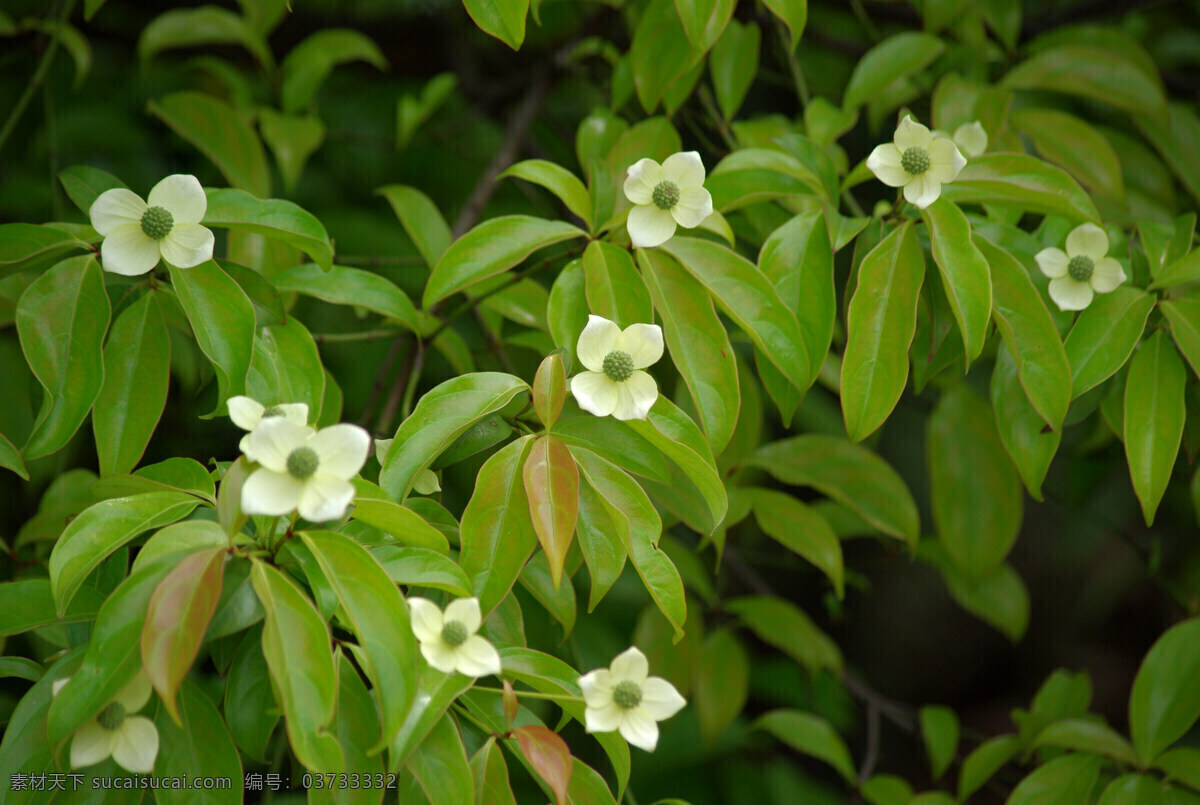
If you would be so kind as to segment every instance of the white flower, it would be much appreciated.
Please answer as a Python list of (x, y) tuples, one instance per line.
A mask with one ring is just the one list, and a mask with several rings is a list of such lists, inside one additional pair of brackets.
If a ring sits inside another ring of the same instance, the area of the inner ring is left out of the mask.
[(88, 210), (92, 226), (104, 239), (101, 252), (103, 267), (106, 271), (129, 276), (143, 274), (153, 269), (161, 258), (180, 269), (193, 267), (213, 258), (214, 234), (200, 223), (206, 213), (207, 199), (199, 181), (192, 175), (175, 174), (164, 178), (150, 191), (148, 203), (128, 189), (116, 188), (103, 192)]
[(953, 182), (966, 162), (953, 141), (944, 137), (933, 137), (928, 129), (907, 115), (895, 131), (894, 142), (876, 146), (865, 163), (880, 181), (892, 187), (903, 187), (904, 199), (923, 210), (939, 198), (942, 184)]
[(685, 706), (686, 702), (673, 685), (660, 677), (648, 677), (648, 663), (646, 658), (635, 646), (616, 656), (609, 669), (599, 669), (582, 676), (578, 681), (586, 703), (585, 716), (587, 733), (619, 731), (628, 743), (648, 751), (654, 751), (658, 739), (658, 729), (655, 722), (670, 718)]
[[(416, 475), (413, 482), (413, 491), (422, 495), (431, 495), (441, 490), (440, 482), (436, 474), (428, 469), (422, 469)], [(375, 453), (378, 462), (382, 465), (395, 438), (391, 439), (374, 439)]]
[(613, 321), (592, 314), (578, 341), (577, 356), (587, 370), (574, 376), (571, 381), (571, 392), (582, 409), (599, 416), (613, 415), (618, 420), (645, 419), (658, 396), (657, 385), (653, 378), (642, 370), (659, 360), (663, 353), (663, 337), (661, 327), (651, 324), (634, 324), (622, 331)]
[(275, 405), (267, 407), (247, 396), (236, 396), (229, 398), (227, 404), (231, 421), (238, 427), (248, 432), (242, 439), (238, 449), (246, 453), (249, 443), (249, 432), (254, 430), (263, 420), (278, 416), (284, 417), (298, 425), (305, 426), (308, 422), (308, 406), (304, 403), (291, 403)]
[(365, 464), (370, 446), (370, 435), (357, 425), (339, 424), (318, 431), (295, 423), (284, 417), (271, 417), (262, 422), (249, 435), (245, 456), (261, 465), (245, 482), (242, 492), (242, 508), (245, 513), (272, 516), (284, 515), (296, 510), (308, 521), (320, 522), (341, 518), (356, 492), (350, 481)]
[(484, 638), (476, 634), (483, 622), (478, 598), (457, 599), (447, 606), (444, 614), (432, 601), (418, 597), (409, 597), (407, 601), (410, 609), (412, 631), (419, 641), (421, 652), (430, 666), (444, 673), (457, 672), (467, 676), (479, 677), (497, 674), (501, 672), (501, 661), (496, 649)]
[[(71, 768), (82, 768), (100, 763), (111, 756), (118, 765), (133, 773), (149, 774), (153, 769), (159, 746), (159, 737), (154, 722), (144, 716), (133, 715), (148, 703), (152, 690), (150, 681), (140, 668), (134, 678), (120, 691), (112, 702), (93, 719), (84, 724), (75, 734), (70, 749)], [(55, 697), (70, 679), (65, 677), (52, 683), (52, 691)]]
[(1124, 282), (1126, 277), (1120, 264), (1116, 259), (1106, 256), (1109, 245), (1106, 233), (1094, 224), (1086, 223), (1073, 229), (1066, 239), (1066, 252), (1056, 248), (1043, 249), (1035, 257), (1041, 271), (1051, 279), (1048, 290), (1051, 297), (1061, 310), (1082, 310), (1090, 304), (1094, 293), (1109, 293)]
[(634, 206), (629, 212), (627, 226), (633, 245), (637, 247), (653, 247), (664, 243), (674, 235), (677, 225), (692, 229), (701, 224), (713, 211), (712, 196), (702, 186), (705, 179), (705, 170), (698, 152), (690, 151), (673, 154), (660, 165), (651, 158), (643, 158), (629, 168), (623, 191)]

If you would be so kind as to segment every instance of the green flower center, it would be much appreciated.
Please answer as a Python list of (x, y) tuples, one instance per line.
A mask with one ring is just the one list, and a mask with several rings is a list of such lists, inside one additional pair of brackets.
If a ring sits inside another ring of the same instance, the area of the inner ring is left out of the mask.
[(1068, 264), (1067, 271), (1068, 275), (1074, 280), (1081, 282), (1085, 282), (1089, 280), (1094, 271), (1094, 261), (1089, 257), (1085, 255), (1077, 255), (1070, 260)]
[(314, 474), (319, 465), (319, 459), (315, 451), (308, 447), (300, 447), (295, 449), (289, 454), (286, 463), (288, 473), (297, 480), (305, 480)]
[(141, 228), (145, 235), (154, 240), (161, 240), (171, 232), (174, 222), (172, 214), (164, 208), (159, 206), (149, 208), (143, 215), (140, 222)]
[(285, 415), (282, 407), (278, 405), (274, 405), (263, 410), (262, 418), (276, 417)]
[(906, 149), (903, 153), (901, 159), (901, 165), (904, 170), (910, 174), (915, 175), (919, 175), (924, 173), (930, 168), (930, 158), (928, 152), (923, 148), (913, 146)]
[(442, 638), (450, 647), (457, 647), (463, 644), (468, 638), (468, 631), (465, 625), (461, 621), (455, 620), (449, 620), (444, 623), (442, 634)]
[(624, 351), (614, 350), (604, 358), (602, 368), (605, 375), (615, 382), (624, 382), (632, 375), (634, 368), (631, 356)]
[(673, 182), (664, 180), (656, 185), (652, 194), (652, 200), (656, 207), (663, 210), (669, 210), (677, 204), (680, 198), (680, 192), (678, 186)]
[(114, 702), (101, 712), (97, 718), (98, 723), (105, 729), (111, 731), (115, 730), (123, 723), (127, 716), (127, 712), (124, 706), (118, 702)]
[(642, 692), (640, 686), (628, 679), (617, 684), (613, 693), (613, 700), (616, 705), (625, 710), (629, 710), (638, 706), (642, 699)]

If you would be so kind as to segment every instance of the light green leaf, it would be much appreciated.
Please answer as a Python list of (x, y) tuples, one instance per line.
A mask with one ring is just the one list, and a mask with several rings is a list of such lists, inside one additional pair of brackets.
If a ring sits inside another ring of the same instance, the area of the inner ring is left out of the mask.
[[(673, 0), (651, 0), (645, 8), (633, 34), (629, 54), (634, 86), (639, 102), (647, 114), (653, 112), (671, 88), (690, 71), (704, 52), (693, 47), (687, 36)], [(656, 155), (647, 153), (642, 155), (661, 161)]]
[(1170, 263), (1158, 273), (1149, 288), (1153, 290), (1187, 284), (1200, 278), (1200, 249), (1196, 249)]
[(840, 674), (842, 666), (842, 656), (837, 646), (824, 632), (819, 629), (803, 611), (790, 602), (780, 598), (764, 596), (747, 596), (726, 601), (726, 610), (737, 616), (763, 641), (779, 649), (812, 673), (825, 668)]
[(416, 311), (407, 295), (391, 281), (384, 277), (364, 270), (336, 265), (326, 272), (313, 262), (278, 273), (271, 280), (280, 291), (302, 293), (334, 304), (360, 306), (396, 320), (415, 333), (419, 328)]
[(0, 637), (19, 634), (35, 629), (59, 623), (71, 623), (93, 620), (105, 599), (103, 594), (91, 587), (83, 587), (61, 615), (57, 614), (49, 579), (39, 578), (4, 582), (0, 584)]
[(1045, 421), (1028, 400), (1020, 384), (1017, 364), (1006, 344), (997, 348), (996, 364), (993, 370), (990, 388), (992, 404), (996, 419), (997, 430), (1006, 450), (1016, 466), (1031, 497), (1039, 501), (1043, 498), (1041, 488), (1050, 464), (1057, 450), (1062, 437), (1061, 430), (1047, 430)]
[[(270, 174), (265, 155), (258, 137), (253, 129), (234, 108), (224, 101), (208, 94), (194, 91), (184, 91), (170, 94), (149, 102), (147, 109), (178, 135), (201, 151), (216, 166), (231, 185), (260, 198), (264, 198), (270, 195)], [(206, 218), (206, 223), (213, 222), (212, 218)], [(210, 202), (209, 216), (213, 212)]]
[(397, 146), (402, 149), (410, 143), (414, 134), (451, 95), (458, 84), (457, 76), (450, 71), (433, 76), (421, 89), (419, 97), (407, 94), (401, 97), (397, 105), (396, 125), (397, 129)]
[(558, 164), (540, 159), (533, 159), (515, 163), (496, 178), (512, 177), (522, 179), (544, 187), (558, 197), (568, 209), (582, 220), (589, 231), (595, 226), (591, 214), (591, 202), (587, 189), (575, 175)]
[(865, 800), (872, 805), (908, 805), (914, 796), (911, 785), (903, 779), (894, 775), (882, 774), (875, 774), (860, 785), (860, 792)]
[(1140, 502), (1147, 527), (1153, 524), (1156, 511), (1169, 482), (1182, 439), (1185, 416), (1185, 390), (1187, 375), (1184, 364), (1166, 333), (1159, 330), (1144, 342), (1130, 363), (1124, 402), (1124, 443), (1134, 489)]
[(579, 487), (579, 517), (577, 527), (577, 541), (591, 578), (588, 607), (589, 614), (622, 574), (628, 554), (628, 542), (620, 530), (626, 526), (624, 521), (611, 515), (602, 498), (588, 483)]
[(756, 520), (766, 534), (822, 571), (833, 584), (837, 597), (841, 599), (844, 593), (844, 572), (841, 545), (834, 530), (819, 513), (791, 495), (773, 490), (757, 488), (743, 489), (750, 495)]
[(1086, 754), (1071, 754), (1052, 760), (1029, 774), (1014, 790), (1007, 801), (1007, 805), (1074, 805), (1089, 800), (1089, 796), (1095, 786), (1102, 762), (1100, 758)]
[(1064, 342), (1064, 347), (1073, 372), (1073, 397), (1077, 398), (1109, 378), (1125, 363), (1140, 339), (1155, 301), (1154, 297), (1130, 286), (1120, 286), (1110, 293), (1097, 295), (1086, 309), (1082, 311)]
[(263, 139), (275, 156), (286, 190), (293, 191), (311, 154), (317, 150), (325, 140), (326, 128), (319, 118), (311, 115), (306, 116), (282, 114), (268, 107), (261, 107), (258, 111), (258, 122)]
[(267, 70), (274, 70), (274, 61), (265, 38), (248, 24), (245, 18), (224, 8), (208, 5), (195, 8), (181, 8), (168, 10), (154, 19), (143, 29), (138, 41), (138, 58), (145, 63), (162, 51), (177, 48), (232, 44), (244, 47)]
[(1200, 792), (1200, 749), (1192, 747), (1179, 747), (1162, 753), (1154, 760), (1154, 767), (1167, 773), (1169, 777), (1179, 781)]
[(651, 303), (651, 296), (646, 283), (638, 272), (628, 251), (605, 241), (591, 241), (585, 250), (582, 260), (586, 282), (587, 301), (591, 312), (609, 319), (624, 328), (636, 323), (652, 323), (654, 309)]
[(981, 353), (988, 333), (992, 308), (992, 286), (988, 263), (975, 244), (968, 221), (956, 205), (941, 197), (921, 213), (930, 229), (931, 252), (942, 278), (944, 288), (964, 343), (967, 365)]
[(165, 527), (155, 532), (140, 548), (133, 562), (132, 568), (133, 572), (162, 556), (191, 554), (209, 548), (228, 547), (229, 541), (224, 531), (218, 524), (208, 520), (185, 520)]
[(805, 28), (807, 20), (807, 0), (764, 0), (764, 5), (776, 16), (784, 22), (790, 32), (790, 50), (794, 52)]
[(1074, 718), (1057, 721), (1045, 727), (1034, 740), (1033, 747), (1054, 746), (1108, 757), (1123, 765), (1134, 766), (1138, 765), (1138, 759), (1129, 741), (1102, 722), (1086, 718)]
[[(127, 187), (120, 179), (104, 171), (87, 165), (75, 165), (64, 169), (58, 173), (58, 178), (69, 198), (84, 215), (88, 215), (92, 205), (98, 196), (109, 189)], [(0, 275), (4, 272), (0, 261)]]
[(1165, 632), (1155, 643), (1145, 657), (1135, 679), (1130, 699), (1129, 717), (1133, 742), (1143, 763), (1148, 763), (1177, 740), (1185, 735), (1200, 716), (1200, 689), (1193, 683), (1200, 671), (1200, 619), (1193, 618), (1178, 624)]
[(470, 766), (474, 780), (476, 801), (490, 805), (517, 805), (509, 780), (507, 765), (502, 752), (497, 745), (495, 736), (491, 736), (470, 760)]
[(259, 234), (282, 241), (306, 253), (324, 269), (330, 270), (332, 263), (332, 247), (323, 225), (312, 215), (290, 201), (256, 198), (243, 190), (229, 189), (207, 189), (208, 205), (204, 220), (206, 225)]
[(969, 796), (982, 787), (995, 773), (1012, 759), (1021, 750), (1021, 743), (1016, 735), (1003, 735), (985, 741), (966, 757), (959, 775), (958, 796), (960, 800), (965, 802)]
[(894, 82), (919, 72), (939, 57), (945, 48), (941, 40), (931, 34), (912, 32), (905, 32), (892, 36), (871, 48), (859, 61), (851, 75), (844, 94), (843, 108), (852, 109), (865, 104)]
[(1064, 171), (1029, 155), (1013, 153), (988, 153), (970, 160), (953, 183), (942, 186), (942, 198), (959, 203), (983, 203), (1001, 207), (1064, 217), (1076, 223), (1091, 222), (1100, 224), (1100, 217), (1089, 195)]
[(1159, 301), (1159, 307), (1169, 322), (1172, 336), (1180, 352), (1192, 367), (1193, 372), (1200, 376), (1200, 299), (1181, 297), (1176, 299)]
[(736, 115), (756, 75), (761, 35), (758, 25), (752, 21), (744, 25), (736, 20), (730, 20), (723, 34), (712, 49), (709, 66), (717, 101), (725, 120), (729, 121)]
[(443, 216), (429, 197), (416, 188), (394, 184), (378, 188), (376, 192), (386, 198), (407, 233), (430, 268), (434, 267), (451, 244), (452, 236), (450, 229)]
[(415, 512), (390, 500), (380, 488), (361, 479), (354, 479), (356, 493), (352, 518), (379, 529), (401, 544), (429, 550), (445, 555), (449, 550), (449, 544), (445, 536)]
[(1167, 110), (1165, 94), (1158, 74), (1147, 71), (1141, 61), (1123, 48), (1105, 48), (1079, 44), (1064, 44), (1037, 52), (1008, 72), (1000, 84), (1011, 89), (1040, 90), (1074, 95), (1114, 106), (1135, 116), (1165, 117)]
[(310, 35), (292, 49), (282, 63), (281, 105), (284, 111), (290, 113), (299, 111), (311, 104), (315, 95), (335, 66), (352, 61), (366, 61), (381, 70), (387, 70), (388, 62), (374, 42), (365, 35), (355, 30), (326, 28)]
[(391, 580), (397, 584), (426, 587), (444, 590), (460, 597), (470, 597), (472, 593), (470, 581), (459, 565), (446, 556), (434, 550), (420, 547), (405, 547), (394, 545), (382, 545), (371, 548), (371, 553)]
[(32, 268), (49, 266), (67, 252), (83, 248), (85, 243), (67, 232), (50, 227), (23, 223), (0, 224), (0, 278)]
[(326, 380), (319, 353), (313, 338), (298, 318), (290, 316), (285, 324), (261, 328), (255, 338), (253, 359), (246, 377), (246, 390), (248, 395), (265, 405), (302, 402), (308, 405), (310, 421), (319, 421), (322, 414)]
[(828, 763), (847, 781), (853, 782), (858, 778), (853, 762), (844, 741), (828, 721), (814, 714), (795, 710), (774, 710), (758, 718), (754, 723), (755, 728), (765, 730), (797, 751)]
[(1079, 118), (1057, 110), (1037, 108), (1024, 108), (1012, 112), (1012, 122), (1021, 133), (1032, 141), (1039, 154), (1045, 159), (1064, 168), (1089, 189), (1119, 201), (1125, 199), (1125, 189), (1120, 160), (1110, 143), (1092, 126)]
[(647, 439), (634, 430), (632, 426), (609, 417), (596, 417), (586, 413), (580, 416), (566, 417), (558, 420), (553, 429), (554, 434), (569, 444), (584, 447), (631, 473), (662, 483), (670, 481), (670, 468), (661, 451)]
[(508, 44), (514, 51), (519, 49), (525, 38), (526, 18), (531, 0), (463, 0), (463, 4), (476, 25), (486, 33)]
[(422, 664), (418, 689), (402, 729), (388, 749), (389, 771), (395, 772), (402, 768), (412, 753), (435, 727), (455, 700), (472, 686), (474, 679), (460, 674), (445, 674)]
[(1163, 805), (1165, 788), (1160, 780), (1148, 775), (1125, 774), (1108, 784), (1097, 805)]
[(941, 778), (955, 757), (959, 738), (959, 724), (957, 716), (952, 708), (941, 706), (927, 706), (921, 708), (918, 714), (922, 739), (931, 765), (932, 776), (934, 780)]

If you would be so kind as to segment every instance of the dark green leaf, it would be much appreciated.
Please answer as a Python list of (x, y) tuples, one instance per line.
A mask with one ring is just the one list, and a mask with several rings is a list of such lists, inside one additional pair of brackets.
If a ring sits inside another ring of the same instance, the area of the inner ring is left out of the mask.
[(1153, 524), (1155, 515), (1172, 473), (1181, 442), (1185, 418), (1185, 388), (1187, 376), (1184, 364), (1167, 334), (1160, 330), (1144, 342), (1130, 363), (1124, 402), (1124, 442), (1134, 489), (1140, 502), (1147, 527)]
[(1009, 71), (1002, 81), (1002, 85), (1014, 89), (1041, 90), (1075, 95), (1114, 106), (1135, 116), (1164, 117), (1167, 111), (1166, 100), (1161, 81), (1155, 72), (1146, 70), (1140, 60), (1123, 49), (1102, 48), (1087, 45), (1065, 44), (1037, 52)]
[(998, 433), (1006, 450), (1016, 466), (1029, 493), (1035, 500), (1042, 500), (1041, 488), (1050, 464), (1058, 448), (1062, 436), (1061, 432), (1047, 429), (1045, 421), (1028, 400), (1020, 385), (1017, 364), (1007, 346), (997, 348), (996, 364), (993, 371), (991, 383), (991, 397)]
[(109, 173), (87, 165), (73, 165), (59, 172), (58, 178), (69, 198), (84, 215), (88, 215), (91, 207), (98, 196), (109, 189), (127, 187), (121, 180)]
[(186, 682), (180, 691), (179, 714), (181, 723), (177, 726), (161, 709), (155, 722), (159, 735), (159, 753), (155, 763), (155, 772), (166, 777), (223, 779), (231, 783), (230, 787), (198, 790), (163, 788), (155, 792), (155, 801), (164, 805), (233, 805), (243, 802), (244, 787), (243, 768), (237, 749), (213, 701), (194, 684)]
[(905, 32), (892, 36), (871, 48), (859, 61), (851, 75), (844, 94), (843, 108), (851, 109), (865, 104), (894, 82), (919, 72), (939, 57), (946, 47), (938, 37), (925, 33)]
[(629, 252), (605, 241), (592, 241), (585, 249), (582, 262), (586, 279), (587, 299), (591, 312), (609, 319), (624, 328), (636, 323), (653, 323), (653, 308), (651, 304), (651, 297), (646, 284), (636, 270)]
[(254, 354), (246, 379), (246, 394), (266, 405), (304, 402), (308, 407), (310, 420), (319, 421), (322, 414), (326, 380), (318, 350), (312, 336), (297, 317), (288, 317), (286, 324), (261, 328), (254, 340)]
[(764, 596), (747, 596), (726, 601), (726, 611), (736, 615), (763, 641), (781, 650), (795, 661), (813, 673), (825, 668), (839, 673), (842, 666), (842, 656), (837, 646), (824, 632), (820, 630), (802, 610), (784, 599)]
[(138, 58), (145, 63), (162, 51), (176, 48), (232, 44), (243, 46), (262, 66), (273, 69), (274, 61), (265, 38), (252, 28), (244, 17), (226, 9), (215, 6), (208, 5), (195, 8), (181, 8), (168, 10), (151, 21), (142, 31), (138, 41)]
[(207, 225), (263, 235), (281, 241), (306, 253), (324, 269), (330, 270), (332, 263), (332, 248), (327, 232), (319, 220), (310, 213), (290, 201), (275, 199), (262, 199), (238, 189), (213, 189), (207, 191), (208, 205), (204, 220)]
[(982, 351), (988, 332), (992, 310), (992, 286), (988, 263), (975, 244), (968, 221), (956, 205), (943, 197), (921, 212), (930, 229), (931, 252), (941, 274), (946, 294), (963, 340), (968, 366)]
[(419, 328), (416, 311), (406, 294), (391, 281), (377, 274), (362, 270), (335, 265), (328, 271), (323, 271), (318, 265), (309, 263), (283, 272), (272, 277), (272, 281), (281, 292), (293, 291), (324, 300), (333, 304), (361, 306), (398, 321), (415, 333)]
[(1088, 194), (1065, 172), (1034, 157), (1015, 153), (990, 153), (971, 159), (953, 183), (942, 186), (942, 198), (959, 203), (975, 202), (1049, 215), (1059, 215), (1078, 223), (1089, 222), (1100, 223), (1100, 216)]
[(444, 218), (430, 198), (416, 188), (395, 184), (382, 187), (376, 191), (387, 199), (404, 228), (428, 266), (433, 269), (452, 242), (452, 234)]
[(737, 113), (754, 79), (757, 69), (761, 36), (758, 25), (752, 21), (744, 25), (736, 20), (730, 20), (721, 38), (712, 49), (709, 65), (717, 101), (726, 121), (731, 120)]
[(291, 49), (281, 66), (282, 79), (281, 94), (281, 104), (285, 112), (296, 112), (308, 106), (334, 67), (343, 63), (355, 61), (366, 61), (381, 70), (387, 70), (388, 62), (373, 41), (361, 32), (349, 29), (337, 29), (327, 28), (312, 34)]
[(817, 715), (794, 710), (774, 710), (758, 718), (754, 723), (755, 728), (765, 730), (797, 751), (828, 763), (847, 781), (854, 782), (857, 778), (853, 762), (844, 742), (829, 722)]
[(773, 490), (752, 488), (747, 490), (751, 496), (756, 520), (765, 533), (821, 570), (830, 580), (839, 599), (843, 597), (844, 572), (841, 545), (835, 532), (822, 516), (799, 500), (787, 494)]
[(1125, 363), (1142, 336), (1147, 319), (1154, 306), (1155, 299), (1141, 290), (1127, 286), (1120, 286), (1110, 293), (1096, 296), (1088, 307), (1082, 311), (1064, 342), (1065, 350), (1073, 372), (1073, 397), (1077, 398), (1109, 378)]
[[(265, 155), (256, 132), (233, 107), (224, 101), (206, 93), (194, 91), (185, 91), (170, 94), (149, 102), (148, 110), (182, 138), (193, 145), (215, 164), (230, 185), (262, 198), (270, 195), (270, 174)], [(209, 217), (206, 222), (215, 222)]]

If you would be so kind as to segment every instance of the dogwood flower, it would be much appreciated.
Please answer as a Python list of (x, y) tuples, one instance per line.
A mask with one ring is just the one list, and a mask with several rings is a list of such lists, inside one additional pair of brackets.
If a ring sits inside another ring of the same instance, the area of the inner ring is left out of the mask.
[(180, 269), (193, 267), (213, 258), (214, 234), (200, 223), (206, 213), (207, 199), (199, 181), (192, 175), (175, 174), (162, 179), (150, 192), (147, 202), (127, 188), (113, 188), (101, 194), (90, 207), (89, 214), (92, 226), (104, 239), (101, 250), (103, 268), (107, 271), (128, 276), (143, 274), (153, 269), (161, 258)]
[(881, 182), (891, 187), (903, 187), (904, 199), (922, 209), (935, 202), (940, 195), (942, 184), (952, 182), (967, 162), (953, 141), (944, 137), (933, 137), (928, 128), (914, 121), (911, 116), (906, 116), (895, 131), (893, 142), (876, 146), (865, 163)]
[[(423, 469), (418, 472), (413, 481), (413, 489), (417, 494), (428, 495), (441, 491), (440, 481), (435, 473), (428, 469)], [(381, 466), (383, 464), (394, 438), (392, 439), (374, 439), (376, 457)]]
[(1042, 272), (1051, 279), (1048, 290), (1051, 298), (1062, 311), (1084, 310), (1093, 299), (1093, 293), (1109, 293), (1124, 282), (1126, 277), (1120, 263), (1114, 258), (1106, 256), (1109, 247), (1108, 238), (1104, 230), (1094, 224), (1085, 223), (1072, 230), (1066, 238), (1066, 251), (1047, 247), (1034, 256)]
[(932, 130), (931, 135), (934, 139), (949, 137), (963, 154), (969, 159), (979, 156), (986, 152), (989, 140), (986, 132), (978, 120), (971, 123), (962, 124), (956, 128), (952, 136), (940, 130)]
[(661, 327), (651, 324), (633, 324), (622, 331), (613, 321), (591, 314), (588, 323), (578, 339), (577, 356), (587, 370), (574, 376), (571, 381), (571, 392), (582, 409), (599, 416), (613, 415), (618, 420), (645, 419), (658, 396), (657, 384), (650, 375), (642, 370), (659, 360), (663, 353), (663, 337)]
[(646, 657), (634, 646), (615, 658), (608, 669), (594, 670), (578, 679), (585, 701), (585, 725), (587, 733), (619, 731), (627, 742), (649, 752), (655, 749), (658, 738), (657, 722), (671, 717), (684, 707), (686, 702), (673, 685), (660, 677), (648, 677), (648, 663)]
[(248, 432), (239, 443), (239, 448), (243, 453), (247, 451), (249, 440), (249, 432), (254, 430), (264, 419), (281, 416), (298, 425), (305, 426), (308, 422), (308, 406), (304, 403), (286, 403), (267, 407), (252, 398), (240, 395), (229, 398), (227, 403), (231, 420), (237, 427)]
[(412, 629), (419, 643), (422, 654), (431, 667), (444, 673), (457, 672), (470, 677), (480, 677), (501, 673), (501, 664), (499, 654), (489, 641), (477, 634), (482, 622), (481, 609), (477, 598), (458, 599), (449, 603), (444, 612), (431, 601), (420, 597), (409, 597), (407, 601), (410, 609)]
[[(149, 774), (153, 769), (159, 746), (159, 737), (153, 721), (145, 716), (133, 715), (147, 704), (152, 693), (151, 682), (140, 668), (134, 678), (119, 692), (114, 700), (93, 719), (84, 724), (73, 737), (70, 749), (70, 761), (72, 768), (82, 768), (100, 763), (111, 756), (118, 765), (133, 773)], [(52, 686), (52, 692), (55, 697), (71, 678), (55, 680)]]
[(370, 435), (357, 425), (339, 424), (317, 431), (281, 416), (266, 418), (249, 434), (245, 454), (251, 460), (261, 465), (247, 479), (242, 490), (242, 508), (245, 513), (272, 516), (288, 514), (295, 510), (308, 521), (319, 522), (341, 518), (356, 493), (350, 481), (365, 464), (370, 446)]
[(652, 159), (643, 158), (630, 167), (624, 186), (625, 195), (635, 205), (629, 212), (627, 226), (633, 245), (637, 247), (654, 247), (666, 242), (674, 235), (677, 225), (690, 229), (700, 225), (713, 211), (711, 194), (703, 188), (706, 173), (699, 154), (694, 151), (672, 154), (661, 165)]

